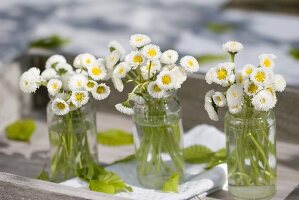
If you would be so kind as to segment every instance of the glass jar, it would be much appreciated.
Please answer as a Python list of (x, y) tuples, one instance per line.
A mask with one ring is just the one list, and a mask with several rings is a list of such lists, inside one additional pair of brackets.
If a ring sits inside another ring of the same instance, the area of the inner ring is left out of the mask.
[(181, 108), (180, 103), (176, 95), (171, 95), (162, 99), (147, 98), (144, 104), (135, 104), (133, 119), (135, 127), (134, 134), (134, 139), (137, 164), (137, 174), (140, 184), (149, 188), (159, 189), (173, 175), (179, 176), (181, 182), (184, 178), (183, 140), (183, 132), (181, 116)]
[(276, 132), (275, 113), (271, 110), (267, 112), (257, 111), (249, 106), (244, 106), (242, 112), (234, 115), (228, 112), (225, 117), (225, 129), (226, 137), (227, 159), (229, 192), (236, 199), (270, 199), (276, 194), (276, 165), (277, 161), (276, 152)]
[(79, 168), (85, 167), (92, 162), (96, 163), (98, 162), (96, 133), (97, 135), (96, 126), (96, 112), (91, 101), (77, 110), (71, 111), (65, 115), (60, 116), (53, 113), (51, 106), (51, 100), (47, 107), (47, 118), (49, 131), (50, 149), (50, 177), (52, 182), (60, 182), (76, 176), (77, 170)]

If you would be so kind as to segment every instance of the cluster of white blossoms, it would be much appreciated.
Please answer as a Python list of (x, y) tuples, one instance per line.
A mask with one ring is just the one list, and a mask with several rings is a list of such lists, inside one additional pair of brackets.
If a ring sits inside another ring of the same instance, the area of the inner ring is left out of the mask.
[(275, 63), (276, 56), (272, 54), (261, 54), (259, 57), (259, 64), (256, 66), (249, 64), (245, 65), (240, 71), (237, 71), (234, 61), (234, 57), (239, 51), (243, 49), (243, 46), (240, 42), (230, 41), (223, 45), (223, 49), (231, 55), (232, 61), (233, 62), (221, 63), (210, 69), (206, 74), (205, 78), (207, 83), (210, 84), (215, 83), (227, 88), (227, 91), (223, 92), (216, 92), (212, 90), (207, 93), (205, 97), (205, 108), (210, 118), (216, 121), (218, 120), (218, 108), (223, 107), (227, 105), (230, 113), (237, 114), (241, 112), (244, 105), (251, 106), (258, 111), (268, 111), (275, 107), (277, 101), (276, 92), (283, 92), (286, 86), (286, 82), (283, 76), (279, 74), (274, 74), (273, 70)]
[(119, 43), (114, 41), (109, 44), (110, 54), (105, 59), (101, 58), (97, 58), (93, 55), (88, 53), (80, 54), (75, 58), (72, 65), (67, 63), (66, 59), (61, 55), (52, 55), (46, 62), (45, 69), (41, 74), (39, 69), (34, 67), (25, 72), (21, 75), (19, 84), (22, 91), (28, 93), (34, 92), (41, 86), (46, 86), (51, 99), (53, 112), (57, 115), (64, 115), (72, 111), (80, 108), (89, 102), (91, 96), (92, 97), (97, 100), (102, 100), (108, 97), (110, 93), (110, 88), (103, 82), (111, 78), (112, 74), (111, 68), (108, 67), (118, 62), (124, 54), (124, 51)]
[(179, 55), (175, 50), (167, 50), (162, 53), (160, 47), (154, 44), (151, 44), (151, 39), (147, 35), (139, 34), (131, 35), (130, 41), (130, 45), (135, 49), (128, 54), (124, 55), (123, 47), (114, 41), (110, 42), (109, 49), (118, 49), (119, 54), (111, 55), (109, 57), (106, 61), (110, 71), (107, 72), (112, 75), (112, 81), (116, 89), (121, 92), (124, 87), (123, 82), (135, 83), (135, 89), (128, 95), (128, 99), (122, 103), (115, 105), (116, 109), (123, 113), (130, 115), (134, 114), (133, 105), (136, 103), (140, 104), (150, 100), (148, 97), (156, 99), (160, 99), (169, 95), (171, 91), (179, 89), (187, 78), (187, 73), (193, 73), (198, 71), (199, 65), (196, 59), (191, 56), (184, 56), (178, 63)]

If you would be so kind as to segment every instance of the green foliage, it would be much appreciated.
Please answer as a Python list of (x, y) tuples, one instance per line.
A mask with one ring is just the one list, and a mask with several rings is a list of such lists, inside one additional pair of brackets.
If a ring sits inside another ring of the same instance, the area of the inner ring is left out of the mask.
[(205, 64), (215, 62), (223, 61), (229, 58), (228, 57), (228, 56), (224, 54), (204, 54), (196, 56), (196, 58), (200, 64)]
[(135, 154), (131, 154), (133, 155), (130, 155), (120, 160), (118, 160), (112, 163), (113, 164), (127, 162), (135, 159), (136, 158)]
[(162, 190), (166, 192), (178, 192), (178, 188), (179, 180), (180, 177), (178, 173), (174, 173), (164, 184), (162, 187)]
[(6, 136), (8, 139), (20, 141), (29, 141), (36, 128), (36, 125), (34, 120), (30, 119), (27, 119), (23, 120), (19, 120), (9, 125), (5, 128)]
[(45, 170), (41, 170), (43, 171), (35, 178), (40, 180), (49, 181), (50, 180), (49, 177), (48, 171), (47, 173)]
[(193, 145), (189, 147), (188, 147), (183, 150), (184, 160), (189, 163), (205, 163), (209, 161), (211, 157), (214, 153), (208, 147), (201, 145)]
[(236, 26), (232, 24), (226, 23), (208, 23), (206, 26), (207, 29), (212, 32), (218, 34), (220, 34), (232, 31), (236, 28)]
[(289, 55), (296, 60), (299, 60), (299, 49), (294, 47), (292, 47), (289, 51)]
[(70, 40), (65, 38), (62, 38), (58, 35), (55, 34), (48, 37), (46, 37), (31, 41), (29, 45), (29, 47), (34, 47), (48, 49), (54, 49), (59, 48), (63, 46), (68, 43), (69, 43)]
[(97, 140), (99, 144), (107, 145), (112, 146), (116, 146), (129, 145), (133, 144), (133, 138), (132, 134), (129, 133), (120, 129), (110, 129), (105, 132), (100, 132), (97, 136)]
[(214, 156), (212, 156), (207, 164), (206, 169), (210, 169), (222, 163), (226, 162), (226, 150), (227, 149), (223, 148), (219, 150), (212, 155)]

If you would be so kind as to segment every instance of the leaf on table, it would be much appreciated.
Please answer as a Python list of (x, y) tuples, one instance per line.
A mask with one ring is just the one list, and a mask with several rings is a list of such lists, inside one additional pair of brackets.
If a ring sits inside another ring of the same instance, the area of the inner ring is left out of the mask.
[(48, 171), (47, 173), (45, 170), (41, 170), (43, 171), (35, 178), (40, 180), (49, 181), (50, 180), (49, 177)]
[(22, 120), (19, 120), (9, 125), (5, 128), (6, 136), (8, 139), (20, 141), (29, 141), (36, 128), (36, 125), (34, 120), (30, 119), (26, 119)]
[(179, 173), (175, 173), (163, 184), (162, 189), (165, 192), (178, 192), (179, 179), (180, 177)]
[(205, 64), (214, 62), (223, 61), (227, 59), (228, 57), (227, 55), (223, 54), (204, 54), (196, 56), (196, 58), (200, 64)]
[(111, 194), (114, 194), (122, 190), (132, 192), (132, 188), (129, 186), (115, 174), (116, 173), (106, 171), (105, 173), (102, 173), (98, 175), (97, 179), (91, 180), (89, 182), (89, 186), (90, 190), (100, 192)]
[(31, 41), (29, 45), (29, 47), (35, 47), (47, 49), (54, 49), (59, 48), (63, 46), (68, 43), (69, 43), (70, 40), (65, 38), (63, 38), (58, 35), (55, 34), (48, 37), (44, 37), (36, 40)]
[(135, 154), (131, 154), (133, 155), (130, 155), (122, 159), (116, 161), (111, 164), (122, 163), (127, 162), (135, 159), (136, 158)]
[(227, 149), (223, 148), (219, 150), (212, 155), (214, 156), (212, 156), (207, 164), (206, 169), (210, 169), (222, 163), (226, 162), (226, 150)]
[(203, 145), (192, 145), (192, 146), (185, 148), (183, 151), (184, 160), (187, 162), (192, 163), (204, 163), (208, 162), (213, 154), (212, 150), (207, 147)]
[(99, 132), (99, 134), (97, 136), (97, 140), (99, 144), (107, 145), (112, 146), (116, 146), (129, 145), (133, 144), (133, 135), (127, 132), (120, 129), (110, 129), (104, 132)]

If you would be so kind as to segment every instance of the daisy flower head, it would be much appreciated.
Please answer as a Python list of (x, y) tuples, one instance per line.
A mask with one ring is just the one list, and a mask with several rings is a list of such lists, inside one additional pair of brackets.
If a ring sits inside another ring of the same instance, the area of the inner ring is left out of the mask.
[(62, 87), (62, 81), (57, 79), (52, 79), (48, 81), (47, 85), (47, 89), (50, 95), (55, 96), (58, 92), (59, 94), (59, 92)]
[(144, 104), (145, 102), (145, 101), (142, 96), (139, 95), (134, 93), (130, 93), (129, 95), (129, 99), (134, 102), (138, 104)]
[(115, 68), (113, 72), (113, 76), (115, 76), (117, 78), (124, 78), (126, 75), (130, 70), (130, 66), (125, 62), (122, 62), (118, 64)]
[(52, 107), (51, 105), (53, 112), (57, 115), (64, 115), (68, 113), (70, 111), (69, 106), (63, 99), (59, 98), (55, 98), (52, 103)]
[(227, 91), (226, 98), (227, 98), (227, 102), (228, 106), (238, 105), (242, 105), (243, 101), (243, 87), (242, 85), (234, 84), (232, 85), (231, 85)]
[(70, 64), (66, 63), (58, 63), (55, 68), (55, 69), (59, 75), (62, 75), (66, 73), (70, 73), (73, 72), (73, 68)]
[(207, 112), (210, 119), (214, 121), (218, 121), (219, 119), (216, 106), (214, 102), (213, 101), (212, 97), (215, 93), (215, 91), (213, 90), (211, 90), (207, 92), (205, 96), (205, 102), (204, 107)]
[(80, 56), (80, 60), (81, 68), (85, 68), (87, 69), (92, 66), (93, 66), (96, 61), (96, 59), (92, 54), (88, 53), (85, 53)]
[(238, 72), (235, 74), (236, 83), (239, 84), (245, 84), (247, 82), (247, 78), (242, 75), (242, 73)]
[(112, 79), (111, 79), (115, 89), (120, 92), (122, 92), (124, 88), (124, 85), (121, 79), (120, 78), (112, 77)]
[(151, 61), (147, 61), (147, 63), (140, 68), (144, 79), (148, 79), (148, 76), (150, 70), (150, 78), (155, 74), (161, 70), (161, 64), (159, 60), (155, 60)]
[(122, 59), (123, 59), (125, 55), (125, 50), (123, 46), (118, 42), (114, 40), (112, 42), (111, 40), (108, 44), (108, 47), (110, 51), (111, 52), (115, 51), (115, 50), (119, 52), (121, 60)]
[(147, 35), (139, 34), (133, 34), (135, 35), (131, 35), (130, 40), (130, 44), (132, 47), (139, 48), (144, 46), (150, 43), (151, 41), (151, 40)]
[(127, 55), (125, 59), (127, 63), (135, 68), (143, 64), (143, 62), (144, 64), (146, 60), (145, 58), (140, 52), (136, 51), (132, 51), (131, 53)]
[(155, 60), (160, 58), (161, 54), (160, 47), (156, 45), (151, 44), (147, 44), (149, 45), (144, 46), (141, 51), (144, 56), (148, 59), (151, 60)]
[(250, 76), (250, 80), (251, 80), (258, 85), (264, 86), (270, 84), (271, 82), (271, 76), (270, 72), (266, 69), (262, 68), (255, 68), (253, 72), (252, 72)]
[(160, 88), (166, 90), (173, 89), (176, 83), (176, 79), (174, 75), (171, 71), (163, 71), (159, 73), (156, 80), (157, 83)]
[(265, 68), (268, 69), (273, 69), (275, 65), (275, 61), (274, 61), (276, 58), (277, 57), (273, 54), (261, 54), (260, 56), (259, 54), (260, 65)]
[(233, 114), (237, 114), (241, 112), (242, 110), (242, 104), (234, 104), (236, 105), (231, 105), (227, 108), (229, 108), (229, 112)]
[(164, 64), (175, 64), (177, 61), (179, 56), (177, 52), (178, 51), (172, 50), (168, 50), (164, 52), (163, 53), (160, 58), (160, 61)]
[(214, 67), (212, 68), (210, 68), (206, 74), (205, 77), (205, 79), (208, 84), (212, 84), (214, 80), (214, 77), (216, 73), (216, 68)]
[(57, 72), (52, 68), (47, 68), (49, 69), (45, 69), (41, 74), (41, 76), (42, 80), (47, 81), (51, 79), (56, 78), (57, 74)]
[(92, 79), (97, 81), (98, 80), (103, 80), (105, 79), (107, 75), (107, 71), (104, 65), (98, 65), (97, 63), (93, 63), (95, 64), (90, 67), (89, 67), (87, 71), (88, 71), (88, 74)]
[(187, 79), (187, 74), (183, 69), (183, 68), (176, 66), (174, 67), (170, 70), (172, 74), (173, 73), (174, 74), (176, 78), (176, 82), (174, 88), (177, 89), (181, 88), (181, 86)]
[(115, 107), (118, 111), (124, 114), (128, 115), (132, 115), (134, 114), (134, 110), (129, 103), (125, 102), (117, 104), (116, 103)]
[(68, 84), (70, 90), (73, 91), (78, 90), (85, 89), (86, 83), (87, 85), (88, 80), (86, 76), (82, 74), (76, 74), (72, 75), (69, 79)]
[(192, 56), (187, 56), (183, 57), (180, 61), (181, 66), (188, 72), (192, 72), (190, 73), (197, 72), (199, 69), (199, 65), (197, 60)]
[(19, 86), (22, 91), (26, 93), (34, 93), (40, 86), (40, 84), (39, 84), (41, 80), (40, 76), (36, 73), (39, 71), (35, 70), (29, 70), (25, 72), (21, 75), (19, 82)]
[(239, 42), (235, 41), (229, 41), (223, 44), (223, 50), (229, 53), (231, 53), (235, 54), (242, 50), (243, 49), (243, 45)]
[(286, 86), (286, 81), (283, 76), (279, 74), (275, 74), (274, 79), (274, 87), (276, 91), (281, 92), (285, 90)]
[(243, 67), (242, 71), (242, 75), (245, 77), (249, 77), (251, 75), (255, 68), (255, 66), (251, 64), (247, 64)]
[(268, 111), (275, 106), (276, 101), (275, 100), (275, 96), (274, 98), (270, 91), (265, 90), (261, 90), (260, 92), (255, 95), (252, 99), (252, 103), (255, 109), (259, 111)]
[(92, 96), (97, 100), (102, 100), (108, 97), (111, 91), (110, 92), (110, 87), (109, 87), (104, 83), (102, 83), (98, 85), (92, 92)]
[(214, 76), (213, 78), (214, 82), (225, 87), (229, 86), (230, 82), (233, 78), (234, 79), (232, 75), (232, 65), (230, 64), (227, 65), (227, 63), (221, 63), (217, 65), (217, 66), (213, 72), (214, 72)]
[(120, 60), (121, 59), (121, 55), (119, 51), (112, 51), (107, 57), (106, 55), (105, 62), (108, 69), (113, 69), (113, 68)]
[(73, 75), (73, 73), (67, 73), (63, 75), (62, 74), (60, 78), (62, 82), (62, 87), (65, 91), (69, 91), (70, 90), (69, 85), (69, 81), (70, 79)]
[(147, 90), (150, 95), (151, 97), (152, 95), (152, 97), (157, 99), (162, 98), (166, 95), (166, 91), (159, 86), (156, 81), (152, 81), (154, 82), (150, 82), (148, 85)]
[(88, 82), (86, 84), (85, 89), (90, 92), (94, 90), (98, 85), (98, 83), (92, 80), (88, 80)]
[(262, 88), (261, 86), (251, 81), (247, 81), (244, 85), (244, 90), (247, 95), (252, 96), (256, 95)]
[(70, 98), (72, 103), (78, 108), (82, 107), (84, 105), (88, 102), (89, 98), (88, 93), (87, 91), (79, 90), (75, 91), (73, 91)]
[(224, 93), (219, 92), (215, 92), (212, 96), (213, 101), (216, 105), (216, 106), (220, 107), (224, 107), (226, 104), (227, 103), (226, 98), (223, 94)]
[(53, 55), (47, 59), (45, 67), (47, 69), (52, 68), (56, 69), (55, 68), (58, 63), (65, 63), (67, 62), (65, 58), (66, 57), (64, 57), (61, 55), (55, 54), (57, 55)]

